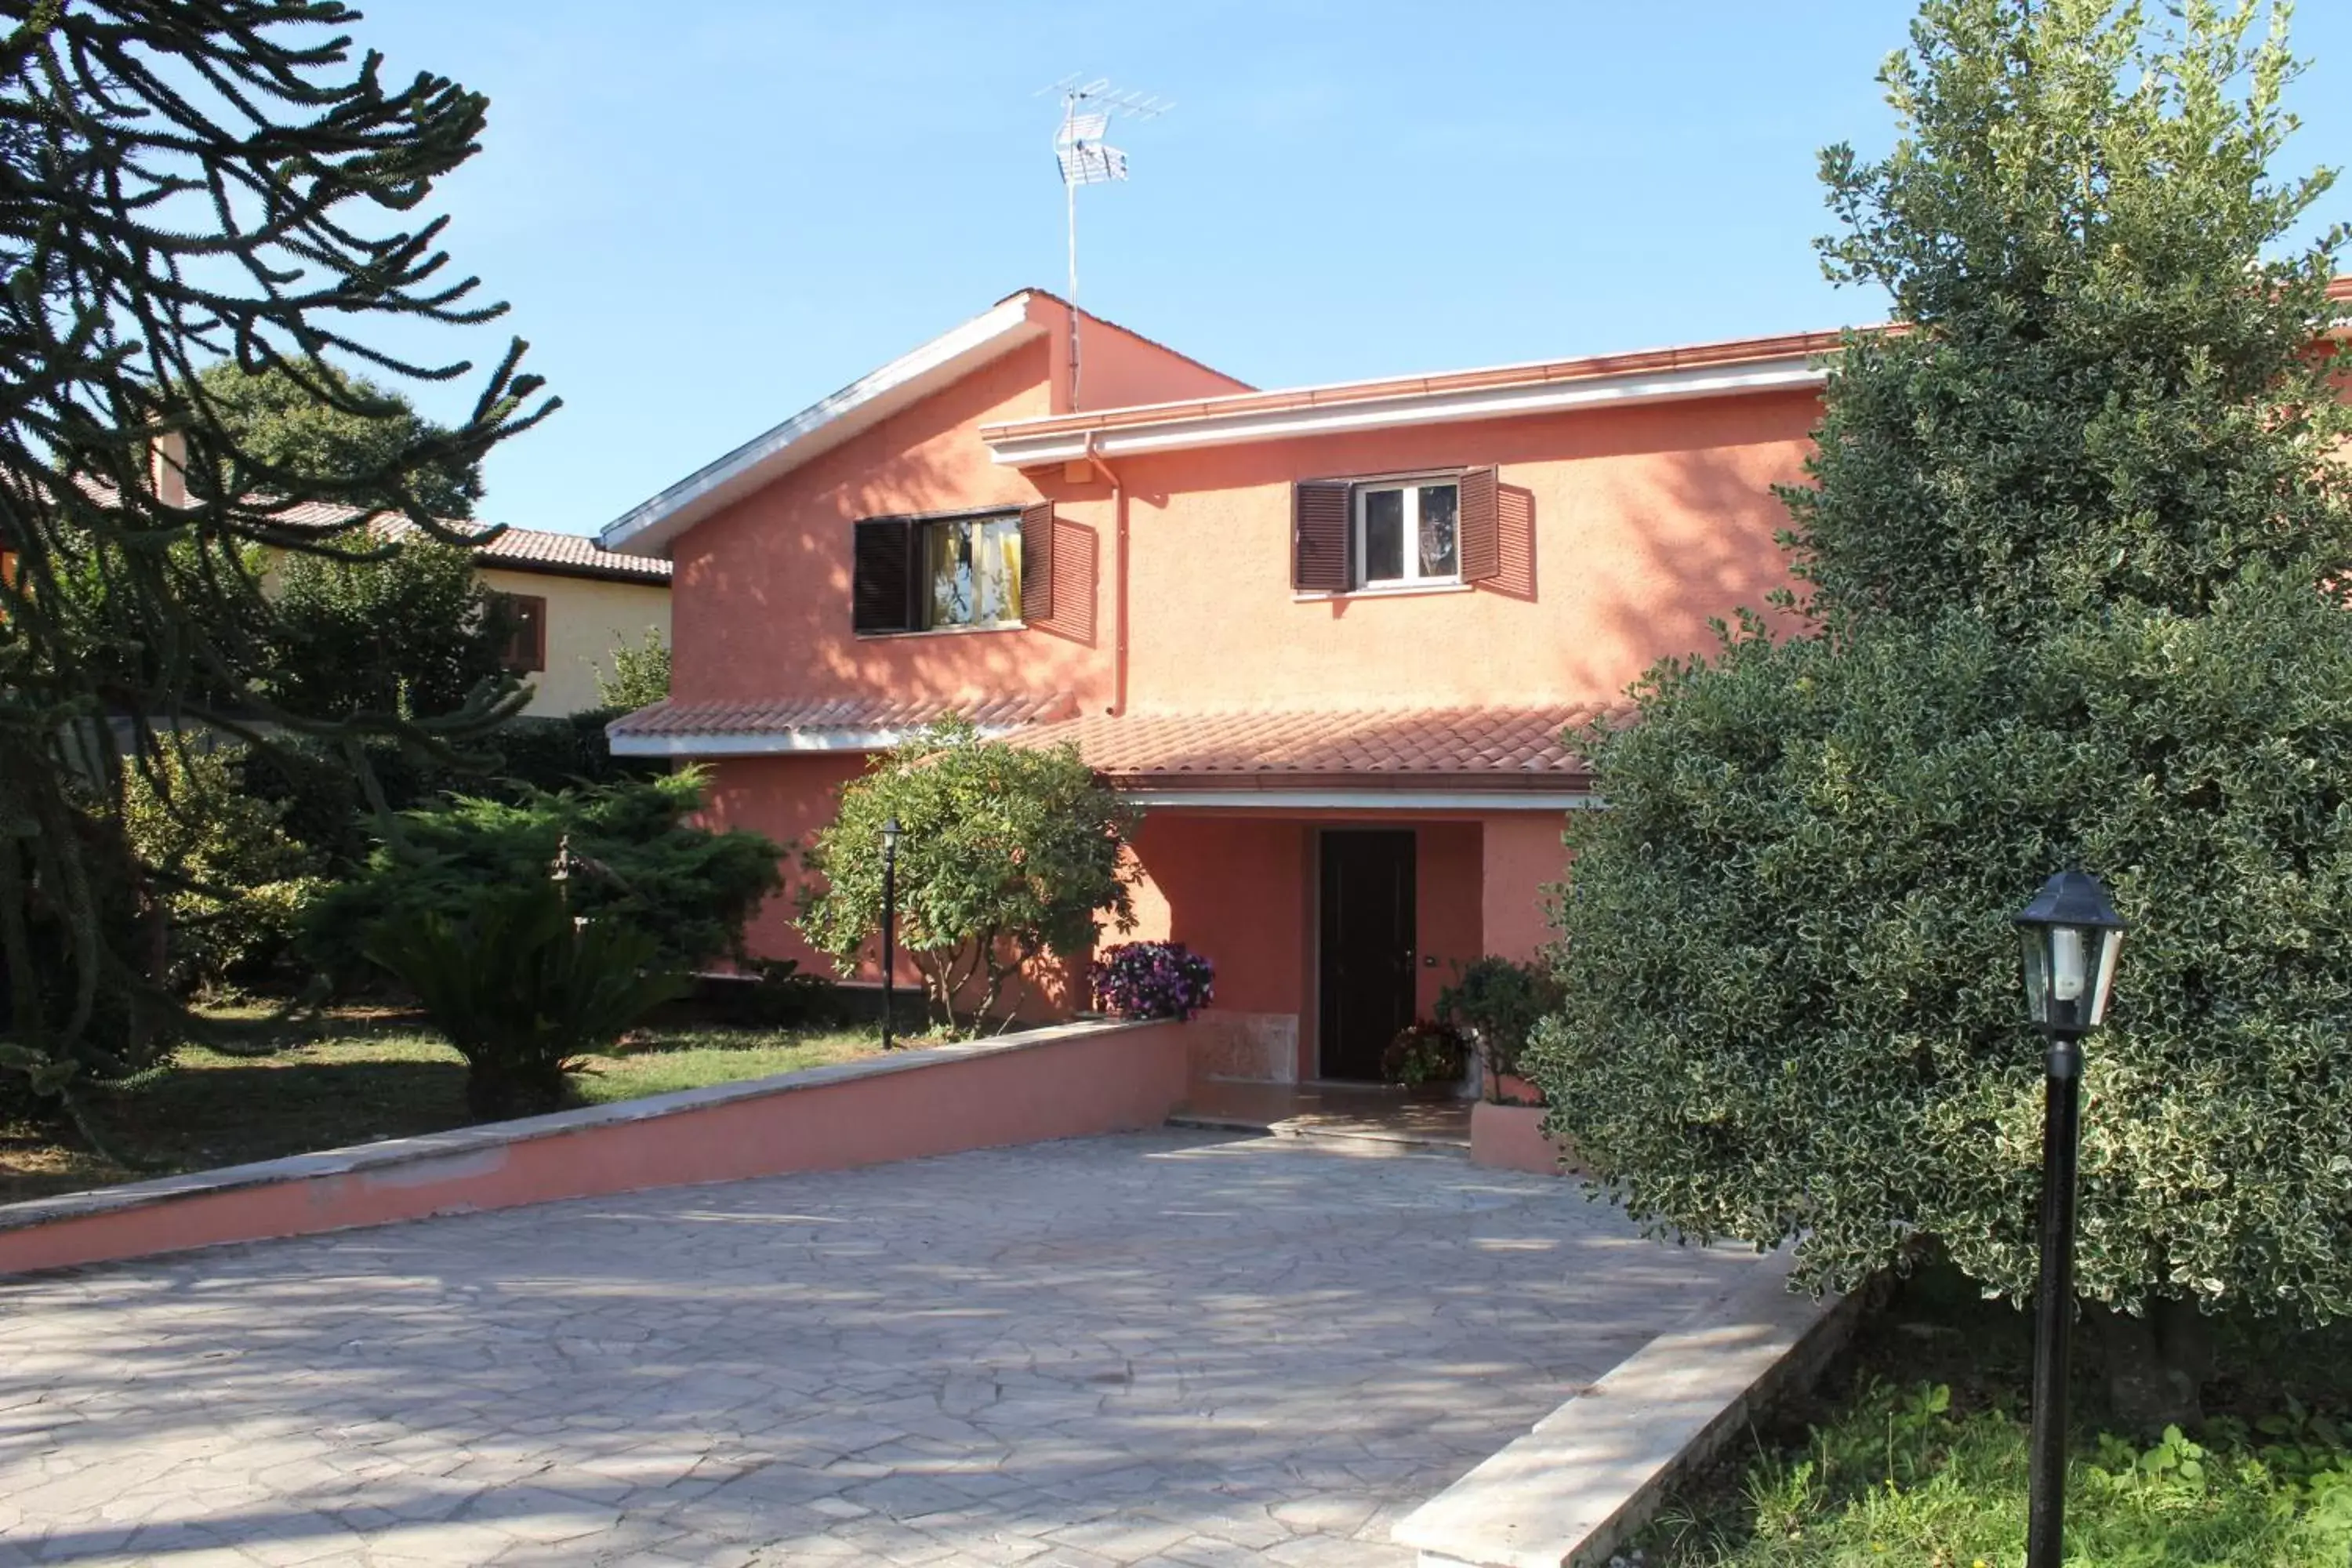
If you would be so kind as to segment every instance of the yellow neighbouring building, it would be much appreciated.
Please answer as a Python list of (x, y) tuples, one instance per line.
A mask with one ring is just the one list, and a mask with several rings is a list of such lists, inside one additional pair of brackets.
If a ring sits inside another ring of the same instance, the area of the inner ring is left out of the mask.
[(533, 696), (524, 713), (534, 716), (562, 716), (598, 706), (597, 673), (612, 674), (614, 649), (640, 646), (652, 629), (666, 647), (670, 639), (670, 563), (607, 552), (589, 537), (511, 528), (474, 551), (478, 576), (486, 587), (506, 597), (517, 614), (518, 632), (509, 651), (509, 664), (533, 683)]
[[(512, 528), (472, 550), (478, 577), (486, 588), (505, 597), (518, 622), (508, 663), (534, 687), (525, 716), (562, 717), (598, 706), (597, 675), (612, 673), (614, 650), (641, 646), (650, 629), (667, 647), (670, 641), (670, 561), (616, 554), (588, 536)], [(289, 509), (284, 519), (299, 525), (341, 526), (357, 514), (355, 509), (320, 502)], [(380, 520), (370, 526), (396, 540), (416, 531), (404, 520)], [(457, 532), (477, 531), (484, 524), (470, 521), (447, 523)]]

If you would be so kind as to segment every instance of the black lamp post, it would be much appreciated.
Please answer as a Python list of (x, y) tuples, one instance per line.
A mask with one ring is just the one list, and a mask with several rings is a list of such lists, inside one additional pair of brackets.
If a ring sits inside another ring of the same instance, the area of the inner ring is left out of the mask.
[(2097, 879), (2077, 869), (2053, 876), (2015, 920), (2021, 940), (2024, 987), (2031, 1021), (2047, 1037), (2041, 1248), (2031, 1434), (2028, 1568), (2060, 1568), (2062, 1559), (2068, 1360), (2074, 1303), (2073, 1269), (2082, 1037), (2104, 1021), (2125, 928)]
[(893, 1048), (896, 926), (895, 869), (898, 843), (902, 830), (894, 815), (887, 819), (881, 829), (883, 843), (883, 921), (882, 941), (884, 966), (881, 1047), (885, 1051)]

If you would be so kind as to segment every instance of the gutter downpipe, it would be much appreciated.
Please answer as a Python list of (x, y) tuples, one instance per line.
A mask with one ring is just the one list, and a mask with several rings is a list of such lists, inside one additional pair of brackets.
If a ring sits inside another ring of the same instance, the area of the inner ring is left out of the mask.
[(1129, 649), (1129, 508), (1122, 479), (1096, 450), (1096, 432), (1088, 429), (1084, 437), (1084, 458), (1110, 487), (1113, 510), (1113, 537), (1112, 600), (1114, 625), (1112, 638), (1112, 694), (1108, 714), (1113, 718), (1123, 715), (1127, 701)]

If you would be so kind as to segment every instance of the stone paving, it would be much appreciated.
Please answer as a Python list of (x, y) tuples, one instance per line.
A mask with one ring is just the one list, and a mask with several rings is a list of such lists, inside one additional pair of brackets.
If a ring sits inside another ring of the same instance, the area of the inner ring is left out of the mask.
[(1405, 1564), (1389, 1526), (1656, 1333), (1737, 1286), (1753, 1258), (1650, 1245), (1571, 1183), (1474, 1169), (1457, 1156), (1168, 1131), (463, 1216), (0, 1283), (0, 1563), (350, 1564), (378, 1568), (523, 1563), (1003, 1565)]

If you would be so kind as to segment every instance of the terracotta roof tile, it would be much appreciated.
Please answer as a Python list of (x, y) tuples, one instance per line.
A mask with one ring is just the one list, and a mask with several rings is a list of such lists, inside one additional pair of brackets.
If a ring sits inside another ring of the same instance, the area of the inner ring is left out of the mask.
[(1023, 731), (1016, 741), (1033, 746), (1072, 741), (1098, 773), (1123, 787), (1284, 789), (1314, 785), (1573, 789), (1586, 784), (1585, 764), (1566, 744), (1566, 732), (1601, 714), (1601, 708), (1565, 704), (1541, 707), (1134, 713), (1118, 718), (1091, 716)]
[(1067, 717), (1073, 704), (1066, 693), (1039, 696), (894, 700), (885, 697), (730, 702), (665, 700), (621, 717), (607, 727), (614, 737), (729, 738), (906, 731), (953, 715), (962, 716), (982, 729), (997, 729)]
[[(589, 536), (509, 527), (496, 537), (473, 548), (477, 561), (486, 567), (659, 584), (670, 582), (672, 562), (611, 552)], [(294, 504), (273, 515), (276, 521), (290, 528), (324, 529), (343, 528), (368, 514), (361, 508), (342, 503), (314, 500)], [(369, 524), (380, 536), (397, 540), (423, 532), (407, 519), (378, 515)], [(485, 524), (451, 519), (445, 523), (454, 532), (474, 532)]]
[[(473, 550), (478, 563), (487, 567), (665, 584), (672, 579), (671, 561), (622, 554), (604, 550), (593, 537), (511, 527)], [(377, 524), (389, 537), (398, 538), (421, 531), (404, 519), (387, 519)], [(451, 527), (463, 530), (469, 525), (458, 523)]]

